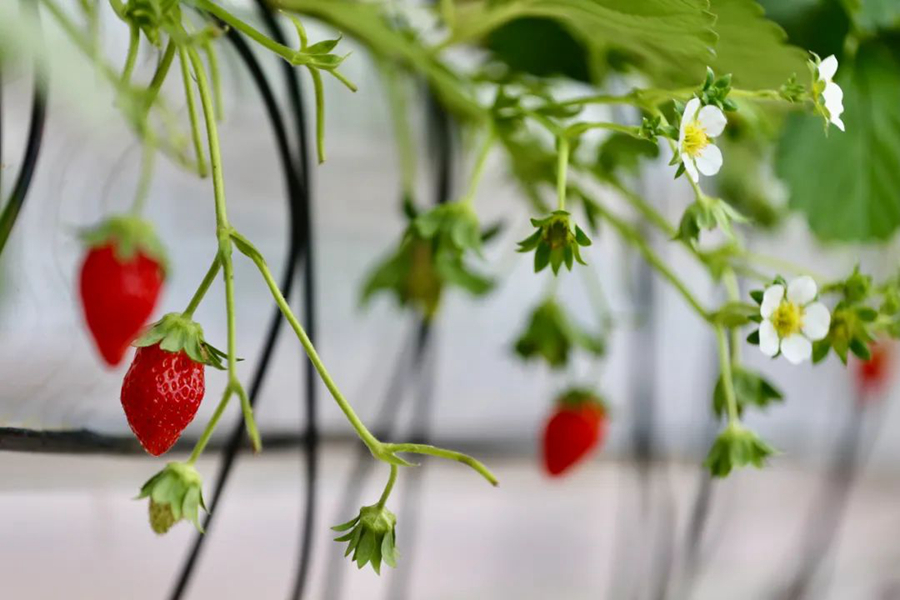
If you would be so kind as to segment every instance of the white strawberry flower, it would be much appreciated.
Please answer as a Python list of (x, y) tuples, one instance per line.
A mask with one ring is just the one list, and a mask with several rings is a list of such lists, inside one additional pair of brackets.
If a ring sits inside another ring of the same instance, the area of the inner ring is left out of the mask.
[(721, 168), (723, 161), (722, 153), (717, 146), (711, 143), (711, 139), (720, 135), (728, 121), (719, 107), (709, 105), (701, 107), (699, 98), (692, 98), (686, 105), (680, 124), (678, 147), (685, 170), (695, 183), (699, 181), (699, 173), (708, 176), (715, 175)]
[(791, 364), (798, 364), (812, 357), (812, 342), (823, 339), (828, 333), (830, 325), (830, 313), (825, 305), (816, 301), (817, 289), (815, 281), (810, 276), (801, 276), (791, 282), (786, 289), (782, 284), (772, 285), (765, 290), (760, 309), (762, 320), (759, 331), (759, 346), (761, 351), (769, 357), (774, 357), (780, 351)]
[(831, 55), (820, 62), (817, 66), (817, 89), (821, 90), (821, 94), (829, 121), (838, 127), (842, 131), (846, 130), (845, 129), (841, 116), (844, 110), (843, 103), (843, 92), (839, 85), (833, 82), (833, 78), (836, 73), (838, 66), (838, 62), (835, 56)]

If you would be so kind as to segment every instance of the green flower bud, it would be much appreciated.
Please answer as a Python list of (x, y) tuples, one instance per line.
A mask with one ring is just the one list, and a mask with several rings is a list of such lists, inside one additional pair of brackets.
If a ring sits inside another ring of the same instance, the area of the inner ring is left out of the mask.
[(396, 549), (396, 518), (394, 514), (382, 506), (376, 505), (362, 507), (358, 516), (343, 524), (332, 527), (333, 531), (348, 532), (334, 540), (340, 542), (349, 542), (344, 556), (351, 556), (351, 560), (356, 562), (359, 569), (369, 562), (374, 570), (379, 576), (382, 562), (392, 567), (396, 567), (396, 560), (398, 556)]
[(543, 219), (531, 219), (532, 225), (538, 229), (530, 236), (519, 243), (518, 252), (524, 252), (535, 251), (534, 266), (535, 272), (539, 272), (549, 265), (556, 275), (563, 262), (570, 271), (577, 260), (581, 265), (586, 265), (580, 254), (580, 247), (590, 246), (592, 242), (580, 227), (575, 225), (573, 229), (570, 219), (570, 213), (558, 209)]
[(192, 522), (199, 532), (203, 530), (199, 522), (199, 509), (207, 510), (202, 495), (202, 478), (193, 466), (185, 463), (172, 462), (144, 484), (137, 499), (149, 498), (149, 517), (151, 528), (158, 534), (163, 535), (175, 524), (183, 519)]

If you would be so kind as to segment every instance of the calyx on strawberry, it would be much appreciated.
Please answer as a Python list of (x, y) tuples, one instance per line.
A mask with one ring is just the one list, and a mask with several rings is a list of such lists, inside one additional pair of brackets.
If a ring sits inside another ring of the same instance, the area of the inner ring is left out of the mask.
[(205, 393), (204, 369), (206, 364), (223, 370), (222, 353), (205, 342), (201, 326), (182, 314), (171, 313), (166, 315), (134, 343), (138, 350), (123, 382), (121, 400), (129, 425), (143, 447), (152, 455), (158, 456), (169, 450), (194, 418)]
[(395, 568), (398, 555), (396, 548), (396, 516), (390, 511), (384, 507), (377, 504), (362, 507), (359, 514), (348, 522), (332, 527), (332, 531), (345, 532), (334, 540), (340, 542), (349, 542), (344, 556), (351, 556), (351, 560), (357, 563), (359, 570), (369, 562), (375, 572), (380, 575), (382, 562)]
[(149, 498), (149, 515), (151, 528), (158, 534), (165, 534), (173, 525), (182, 520), (187, 520), (194, 524), (198, 531), (203, 532), (199, 519), (199, 509), (207, 510), (202, 494), (202, 478), (193, 465), (186, 463), (172, 462), (143, 485), (137, 499)]
[(140, 332), (155, 308), (165, 278), (166, 266), (165, 253), (150, 223), (135, 217), (118, 215), (81, 234), (89, 249), (81, 266), (79, 291), (88, 328), (104, 361), (111, 366), (119, 365), (130, 344)]
[(543, 456), (545, 470), (552, 476), (560, 476), (583, 459), (605, 438), (606, 430), (607, 412), (604, 402), (594, 392), (573, 388), (558, 398), (554, 411), (545, 426), (543, 437)]

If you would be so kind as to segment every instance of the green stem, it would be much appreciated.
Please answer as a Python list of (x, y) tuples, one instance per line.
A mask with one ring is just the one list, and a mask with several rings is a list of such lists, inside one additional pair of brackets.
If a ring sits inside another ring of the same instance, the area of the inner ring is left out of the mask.
[(398, 467), (394, 464), (390, 464), (390, 473), (389, 478), (382, 494), (378, 501), (377, 505), (378, 509), (383, 508), (392, 491), (396, 481), (398, 473)]
[(193, 465), (201, 455), (217, 425), (224, 411), (233, 392), (231, 387), (227, 386), (219, 403), (200, 437), (196, 443), (186, 464)]
[(176, 49), (175, 41), (169, 40), (152, 79), (146, 91), (145, 101), (146, 105), (146, 110), (149, 110), (150, 106), (154, 103), (173, 61)]
[[(595, 204), (597, 209), (603, 216), (617, 231), (621, 236), (633, 244), (641, 253), (647, 262), (672, 284), (699, 316), (709, 321), (709, 314), (686, 285), (650, 246), (643, 236), (624, 220), (609, 210), (602, 204), (594, 199)], [(580, 195), (586, 195), (584, 190), (577, 190)]]
[(203, 43), (202, 47), (206, 55), (210, 73), (210, 78), (213, 88), (215, 111), (217, 121), (222, 121), (224, 117), (224, 105), (220, 72), (217, 55), (212, 44), (208, 40)]
[(225, 287), (227, 322), (227, 350), (229, 381), (228, 388), (240, 395), (245, 425), (255, 451), (259, 451), (261, 446), (254, 416), (237, 377), (236, 324), (236, 310), (234, 296), (234, 275), (233, 271), (231, 229), (227, 216), (221, 155), (213, 100), (208, 80), (199, 55), (194, 48), (188, 46), (187, 51), (195, 73), (209, 141), (209, 149), (216, 209), (217, 235), (219, 246), (218, 256), (222, 267)]
[(559, 137), (557, 141), (558, 149), (557, 178), (558, 210), (562, 211), (565, 210), (566, 202), (567, 177), (569, 157), (569, 144), (568, 137), (564, 135)]
[(212, 263), (202, 281), (188, 305), (181, 315), (187, 318), (191, 318), (218, 274), (221, 264), (219, 253), (217, 251)]
[(820, 284), (827, 282), (829, 278), (819, 273), (812, 273), (808, 268), (780, 258), (752, 252), (746, 251), (740, 255), (749, 262), (768, 267), (777, 271), (782, 271), (800, 275), (809, 275)]
[(326, 159), (324, 143), (325, 131), (325, 104), (323, 84), (320, 72), (317, 68), (313, 67), (308, 68), (313, 84), (316, 112), (316, 145), (318, 160), (319, 164), (323, 164)]
[(740, 420), (738, 413), (736, 397), (734, 389), (731, 366), (731, 361), (726, 337), (724, 329), (721, 325), (715, 325), (715, 329), (717, 341), (721, 374), (726, 400), (726, 406), (728, 415), (729, 425), (733, 425), (738, 424)]
[[(726, 268), (723, 273), (723, 281), (730, 301), (735, 302), (740, 301), (740, 291), (738, 281), (735, 273), (732, 268)], [(741, 338), (739, 329), (735, 327), (730, 329), (730, 337), (731, 361), (733, 365), (739, 364), (741, 359)]]
[(141, 170), (137, 188), (131, 211), (132, 215), (139, 215), (143, 210), (149, 191), (153, 173), (156, 153), (156, 143), (155, 136), (149, 129), (144, 140), (141, 165)]
[(484, 173), (488, 157), (495, 141), (495, 135), (492, 127), (489, 127), (484, 139), (474, 166), (468, 189), (461, 202), (469, 205), (473, 205), (477, 190)]
[(641, 131), (640, 127), (628, 126), (610, 122), (583, 122), (572, 125), (565, 130), (566, 137), (577, 137), (587, 131), (599, 129), (607, 130), (627, 134), (634, 137), (640, 138)]
[(417, 163), (413, 138), (409, 122), (409, 115), (406, 91), (408, 91), (400, 85), (404, 82), (397, 68), (383, 60), (376, 62), (381, 68), (392, 119), (401, 175), (402, 189), (405, 198), (412, 199), (414, 195)]
[[(194, 147), (198, 170), (200, 177), (205, 177), (208, 173), (203, 147), (203, 143), (193, 90), (191, 83), (190, 68), (190, 60), (188, 56), (188, 50), (184, 47), (178, 47), (179, 60), (181, 67), (182, 79), (190, 123), (192, 139)], [(199, 84), (199, 75), (197, 75), (198, 82)]]
[(428, 455), (455, 461), (467, 465), (483, 476), (492, 486), (498, 486), (498, 480), (485, 465), (472, 457), (459, 452), (436, 447), (424, 444), (405, 443), (389, 444), (384, 444), (385, 449), (393, 453), (410, 453)]
[(135, 64), (139, 48), (140, 36), (140, 28), (135, 24), (131, 24), (130, 29), (130, 39), (126, 59), (121, 77), (121, 80), (124, 85), (128, 85), (131, 79)]
[(625, 95), (609, 95), (601, 94), (575, 98), (556, 103), (556, 106), (566, 107), (573, 106), (577, 106), (589, 104), (620, 104), (639, 105), (640, 101), (633, 92)]
[(367, 445), (374, 455), (378, 456), (382, 445), (365, 426), (338, 388), (321, 359), (301, 324), (295, 316), (280, 290), (263, 257), (251, 243), (237, 232), (231, 233), (238, 249), (255, 263), (282, 313), (295, 332), (300, 342), (326, 387), (362, 441)]

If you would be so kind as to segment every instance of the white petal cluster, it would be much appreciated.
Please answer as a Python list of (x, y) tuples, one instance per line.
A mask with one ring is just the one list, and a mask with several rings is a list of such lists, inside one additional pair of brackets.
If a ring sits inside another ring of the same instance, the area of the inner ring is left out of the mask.
[(798, 364), (812, 357), (812, 342), (823, 339), (828, 333), (830, 325), (830, 313), (825, 305), (816, 301), (817, 289), (815, 281), (810, 276), (803, 276), (791, 281), (786, 290), (782, 284), (772, 285), (765, 290), (760, 309), (762, 320), (759, 331), (759, 346), (761, 351), (772, 358), (781, 352), (790, 363)]

